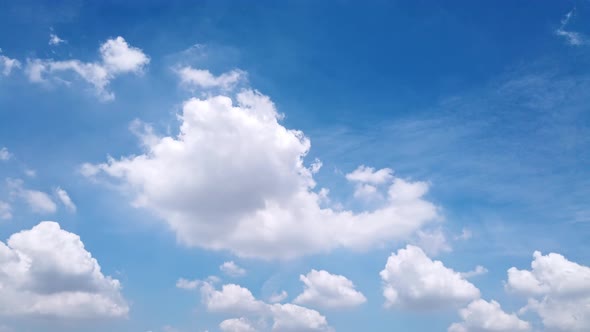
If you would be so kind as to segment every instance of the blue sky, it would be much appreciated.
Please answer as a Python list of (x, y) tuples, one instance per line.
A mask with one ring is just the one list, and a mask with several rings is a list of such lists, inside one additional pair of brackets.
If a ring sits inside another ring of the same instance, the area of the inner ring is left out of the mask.
[(27, 0), (0, 5), (0, 331), (451, 331), (583, 331), (590, 323), (590, 228), (590, 19), (590, 4), (586, 1), (522, 1), (518, 2), (350, 1), (205, 1), (49, 2)]

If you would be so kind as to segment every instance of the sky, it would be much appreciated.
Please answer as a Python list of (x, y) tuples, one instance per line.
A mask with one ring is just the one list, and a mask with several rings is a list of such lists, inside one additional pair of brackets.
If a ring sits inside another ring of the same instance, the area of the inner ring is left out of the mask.
[(0, 332), (111, 331), (115, 332), (384, 331), (512, 332), (517, 331), (587, 331), (590, 319), (590, 2), (586, 1), (212, 1), (23, 1), (0, 1)]

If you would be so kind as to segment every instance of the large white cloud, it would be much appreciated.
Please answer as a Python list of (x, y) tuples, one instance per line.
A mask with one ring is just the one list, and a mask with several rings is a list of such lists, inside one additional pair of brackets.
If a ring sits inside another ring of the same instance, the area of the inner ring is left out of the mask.
[(545, 327), (551, 330), (562, 331), (586, 331), (590, 325), (590, 268), (570, 261), (560, 254), (552, 253), (544, 255), (537, 251), (533, 255), (534, 259), (531, 264), (531, 270), (520, 270), (514, 267), (508, 269), (508, 280), (506, 286), (508, 290), (524, 295), (529, 298), (527, 306), (520, 311), (524, 312), (529, 310), (535, 312), (540, 316)]
[(448, 332), (506, 332), (529, 331), (531, 328), (530, 324), (520, 319), (514, 314), (509, 314), (503, 311), (500, 305), (495, 301), (488, 302), (482, 299), (478, 299), (470, 303), (467, 307), (460, 310), (459, 313), (464, 322), (459, 323), (455, 323), (450, 326)]
[(62, 72), (72, 72), (93, 86), (96, 93), (103, 100), (113, 100), (116, 95), (107, 89), (110, 81), (120, 74), (129, 73), (141, 73), (145, 67), (151, 60), (141, 49), (131, 46), (120, 36), (113, 39), (109, 39), (99, 47), (100, 61), (92, 62), (84, 62), (78, 59), (58, 61), (50, 59), (28, 59), (26, 70), (30, 81), (39, 83), (46, 82), (46, 75), (57, 75)]
[(422, 310), (446, 308), (458, 306), (479, 298), (480, 292), (475, 286), (466, 280), (458, 273), (449, 268), (445, 267), (441, 261), (433, 261), (418, 247), (409, 245), (404, 249), (398, 250), (397, 254), (392, 253), (388, 260), (384, 270), (380, 272), (383, 283), (383, 294), (386, 299), (385, 306)]
[(364, 249), (406, 238), (422, 226), (438, 218), (437, 207), (423, 198), (429, 187), (425, 182), (412, 182), (391, 176), (370, 176), (371, 181), (386, 181), (386, 198), (378, 208), (357, 213), (321, 207), (327, 191), (316, 193), (312, 170), (305, 166), (303, 160), (310, 148), (310, 141), (301, 131), (287, 129), (280, 124), (281, 116), (269, 98), (254, 91), (246, 90), (237, 95), (237, 105), (229, 97), (219, 96), (206, 99), (191, 99), (184, 103), (181, 118), (180, 133), (176, 136), (156, 136), (148, 125), (139, 134), (146, 151), (142, 154), (114, 159), (110, 158), (107, 163), (83, 165), (82, 172), (89, 177), (104, 174), (120, 182), (122, 189), (135, 195), (134, 206), (151, 210), (168, 224), (182, 244), (212, 249), (227, 249), (241, 256), (269, 258), (285, 258), (326, 251), (336, 248)]
[(125, 317), (130, 309), (120, 293), (121, 287), (119, 281), (103, 275), (99, 264), (85, 248), (79, 236), (61, 229), (58, 223), (45, 221), (32, 228), (12, 235), (5, 244), (0, 241), (0, 316), (15, 316), (26, 317), (33, 316), (81, 319), (88, 318)]
[(326, 318), (316, 311), (308, 308), (293, 304), (270, 304), (256, 299), (248, 289), (234, 284), (227, 284), (222, 286), (221, 290), (217, 290), (211, 283), (205, 281), (201, 283), (201, 289), (202, 301), (208, 311), (243, 316), (242, 321), (239, 323), (234, 320), (225, 324), (231, 327), (243, 324), (247, 319), (243, 317), (253, 317), (258, 323), (257, 330), (261, 331), (268, 330), (266, 320), (271, 318), (272, 322), (270, 330), (275, 331), (298, 331), (302, 332), (307, 331), (332, 331), (327, 322)]
[(306, 275), (301, 275), (300, 280), (304, 283), (305, 287), (304, 291), (294, 299), (294, 303), (306, 305), (313, 307), (324, 308), (341, 308), (354, 307), (366, 302), (365, 296), (360, 292), (356, 290), (353, 282), (343, 276), (332, 274), (323, 270), (312, 270)]

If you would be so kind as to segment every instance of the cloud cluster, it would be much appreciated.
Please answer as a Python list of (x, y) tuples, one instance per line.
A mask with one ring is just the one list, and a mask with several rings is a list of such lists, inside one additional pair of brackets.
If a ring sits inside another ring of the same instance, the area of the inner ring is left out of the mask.
[(115, 95), (107, 89), (110, 81), (119, 75), (127, 73), (133, 73), (137, 74), (142, 72), (146, 65), (150, 62), (150, 58), (140, 49), (129, 45), (121, 36), (108, 40), (99, 47), (100, 61), (94, 62), (85, 62), (76, 59), (59, 61), (48, 59), (27, 59), (26, 71), (31, 82), (41, 83), (47, 81), (46, 75), (54, 75), (59, 78), (59, 73), (68, 72), (72, 72), (88, 83), (92, 85), (97, 95), (101, 99), (106, 101), (114, 99)]
[(186, 245), (218, 250), (227, 249), (240, 256), (268, 258), (286, 258), (327, 251), (338, 248), (364, 249), (406, 238), (424, 225), (439, 219), (437, 207), (423, 198), (429, 187), (425, 182), (411, 182), (391, 175), (389, 170), (372, 171), (369, 167), (350, 174), (349, 179), (384, 184), (386, 198), (376, 209), (357, 212), (320, 207), (327, 194), (326, 189), (316, 194), (312, 169), (305, 166), (303, 160), (310, 148), (310, 140), (300, 131), (285, 128), (280, 122), (282, 118), (269, 98), (255, 91), (245, 90), (236, 95), (237, 104), (229, 97), (219, 96), (202, 99), (192, 98), (184, 103), (181, 116), (180, 133), (176, 136), (156, 136), (147, 124), (139, 134), (145, 153), (109, 160), (105, 163), (82, 165), (82, 173), (91, 177), (105, 175), (121, 184), (120, 188), (136, 197), (132, 205), (150, 210), (163, 220), (176, 234), (179, 241)]
[(590, 325), (590, 268), (570, 261), (560, 254), (552, 253), (544, 255), (537, 251), (533, 255), (533, 260), (531, 264), (531, 270), (520, 270), (514, 267), (508, 269), (508, 279), (506, 285), (507, 289), (514, 292), (529, 297), (528, 304), (521, 312), (531, 311), (535, 312), (540, 316), (545, 327), (552, 330), (563, 331), (585, 331)]
[(0, 242), (0, 316), (23, 317), (33, 316), (83, 319), (123, 317), (127, 315), (129, 308), (121, 294), (121, 286), (118, 280), (103, 275), (99, 264), (85, 248), (79, 237), (75, 234), (62, 230), (58, 223), (45, 221), (32, 228), (12, 235), (6, 243)]
[(304, 284), (305, 290), (292, 301), (297, 304), (307, 305), (313, 307), (329, 309), (355, 307), (366, 302), (365, 296), (360, 292), (356, 290), (353, 282), (341, 275), (331, 274), (324, 270), (312, 270), (306, 275), (300, 275), (300, 279)]
[[(216, 289), (210, 282), (202, 282), (200, 290), (203, 303), (208, 311), (236, 315), (242, 317), (224, 321), (219, 326), (225, 331), (245, 331), (254, 330), (258, 331), (265, 330), (292, 332), (299, 331), (332, 331), (327, 322), (326, 318), (317, 311), (293, 304), (269, 304), (256, 299), (249, 290), (238, 285), (232, 284), (223, 285), (220, 290)], [(256, 329), (247, 317), (255, 318), (257, 322)], [(269, 329), (266, 324), (268, 319), (272, 320), (272, 324)]]
[(406, 309), (426, 310), (456, 307), (479, 298), (480, 290), (462, 277), (460, 273), (456, 272), (449, 268), (445, 267), (441, 261), (432, 261), (419, 247), (408, 245), (405, 249), (401, 249), (396, 253), (391, 254), (384, 269), (380, 273), (383, 283), (383, 294), (386, 299), (385, 306)]

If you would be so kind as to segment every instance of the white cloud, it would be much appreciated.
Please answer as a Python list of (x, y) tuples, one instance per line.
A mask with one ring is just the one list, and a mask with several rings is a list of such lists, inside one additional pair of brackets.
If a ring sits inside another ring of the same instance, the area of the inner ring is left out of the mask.
[(232, 261), (228, 261), (219, 266), (220, 271), (229, 276), (234, 277), (240, 277), (245, 275), (246, 274), (246, 270), (240, 267)]
[(50, 33), (49, 38), (49, 45), (55, 46), (64, 43), (66, 43), (66, 40), (61, 39), (58, 35), (54, 33)]
[(247, 317), (252, 317), (263, 323), (268, 318), (272, 319), (272, 331), (332, 331), (327, 322), (326, 318), (317, 311), (293, 304), (269, 304), (256, 299), (249, 290), (238, 285), (232, 284), (227, 284), (222, 286), (221, 290), (216, 290), (209, 282), (203, 282), (201, 287), (202, 301), (208, 311), (212, 312), (225, 313)]
[(432, 256), (435, 256), (443, 252), (451, 252), (452, 248), (447, 241), (444, 232), (439, 228), (437, 228), (432, 230), (426, 231), (421, 230), (417, 232), (417, 239), (416, 244), (421, 248), (428, 254)]
[(0, 219), (7, 220), (12, 218), (12, 210), (11, 206), (7, 202), (1, 201), (0, 202)]
[(469, 278), (485, 274), (489, 271), (484, 267), (479, 265), (477, 265), (474, 270), (460, 273), (463, 278)]
[(0, 55), (0, 68), (2, 75), (7, 76), (9, 76), (13, 70), (13, 69), (17, 69), (21, 67), (21, 65), (20, 61), (8, 57), (3, 55)]
[(479, 299), (472, 302), (465, 308), (460, 310), (459, 313), (464, 322), (459, 323), (455, 323), (450, 326), (448, 332), (506, 332), (529, 331), (531, 328), (530, 324), (520, 319), (514, 314), (509, 314), (503, 311), (499, 303), (493, 300), (489, 302)]
[(191, 290), (197, 289), (201, 283), (200, 280), (190, 280), (182, 278), (181, 277), (178, 281), (177, 280), (176, 287), (180, 289)]
[(315, 331), (333, 331), (333, 329), (329, 327), (325, 317), (318, 312), (307, 308), (292, 304), (274, 304), (270, 306), (274, 322), (272, 328), (273, 331), (277, 331), (286, 332), (290, 331), (294, 332)]
[(219, 325), (221, 332), (253, 332), (257, 331), (251, 324), (247, 319), (242, 317), (243, 318), (237, 318), (229, 319), (222, 321)]
[(104, 317), (125, 317), (129, 309), (120, 292), (121, 288), (119, 281), (103, 275), (97, 261), (85, 250), (84, 245), (78, 236), (61, 229), (58, 223), (45, 221), (32, 228), (12, 235), (5, 244), (0, 241), (0, 316), (29, 316), (86, 319)]
[(57, 210), (57, 206), (48, 194), (40, 191), (33, 190), (27, 189), (23, 187), (23, 181), (19, 179), (7, 179), (7, 183), (13, 196), (17, 196), (23, 199), (29, 206), (33, 212), (41, 214), (46, 214), (55, 213)]
[(537, 313), (541, 318), (545, 327), (552, 330), (563, 331), (585, 331), (590, 324), (590, 268), (570, 261), (560, 254), (552, 253), (544, 256), (537, 250), (533, 255), (534, 259), (531, 264), (531, 270), (519, 270), (513, 267), (508, 270), (508, 279), (506, 289), (529, 297), (528, 305), (520, 310), (524, 312), (529, 310)]
[(583, 45), (587, 43), (586, 37), (581, 34), (577, 32), (564, 30), (575, 13), (575, 8), (565, 15), (561, 22), (560, 27), (555, 31), (556, 35), (564, 38), (568, 44), (574, 46), (578, 46)]
[(12, 156), (12, 155), (5, 146), (0, 149), (0, 161), (5, 161), (9, 160)]
[(106, 101), (114, 99), (114, 94), (107, 89), (110, 81), (120, 74), (129, 73), (140, 74), (150, 61), (149, 57), (143, 53), (141, 49), (130, 46), (121, 36), (108, 40), (100, 46), (100, 54), (101, 60), (97, 62), (83, 62), (77, 59), (71, 60), (60, 61), (36, 59), (28, 59), (26, 70), (30, 81), (39, 83), (48, 81), (44, 78), (44, 74), (57, 74), (61, 72), (72, 72), (77, 74), (81, 78), (92, 85), (97, 95), (102, 99)]
[(460, 305), (479, 298), (480, 292), (475, 286), (466, 280), (458, 273), (449, 268), (445, 267), (441, 261), (433, 261), (418, 247), (409, 245), (404, 249), (398, 250), (397, 254), (392, 253), (388, 260), (384, 270), (380, 273), (383, 283), (383, 294), (386, 299), (385, 307), (394, 307), (423, 310), (446, 308)]
[(312, 270), (306, 275), (300, 275), (300, 279), (304, 284), (305, 288), (303, 292), (295, 298), (294, 303), (306, 305), (319, 308), (345, 308), (358, 306), (366, 302), (365, 296), (360, 292), (356, 290), (353, 282), (341, 275), (335, 275), (323, 270)]
[(347, 180), (354, 182), (366, 183), (375, 184), (383, 184), (391, 180), (393, 172), (390, 168), (384, 168), (376, 171), (373, 167), (369, 167), (362, 165), (356, 169), (352, 172), (346, 175)]
[(268, 300), (271, 303), (278, 303), (283, 301), (288, 297), (288, 293), (284, 290), (283, 290), (279, 293), (272, 293)]
[(122, 190), (135, 196), (133, 206), (149, 209), (167, 223), (182, 244), (218, 250), (227, 249), (240, 256), (267, 258), (288, 258), (340, 248), (361, 250), (406, 238), (424, 225), (439, 219), (437, 207), (423, 198), (429, 187), (425, 182), (410, 182), (390, 175), (391, 171), (371, 171), (371, 175), (353, 176), (388, 185), (387, 197), (378, 208), (357, 213), (320, 207), (326, 197), (314, 191), (315, 183), (311, 170), (304, 165), (303, 160), (310, 148), (310, 141), (302, 132), (285, 128), (278, 122), (281, 118), (269, 98), (256, 92), (247, 90), (237, 94), (237, 105), (228, 97), (220, 96), (203, 99), (191, 99), (184, 103), (179, 136), (140, 135), (145, 152), (139, 155), (107, 160), (106, 164), (84, 164), (81, 171), (87, 176), (105, 175), (120, 182)]
[(61, 202), (69, 211), (74, 212), (76, 211), (76, 206), (71, 199), (66, 191), (59, 187), (55, 189), (55, 193)]
[(245, 72), (238, 70), (233, 70), (222, 74), (218, 76), (214, 76), (209, 70), (196, 69), (186, 66), (175, 71), (180, 77), (181, 82), (184, 86), (192, 88), (196, 87), (203, 88), (219, 88), (227, 90), (231, 88), (241, 81), (245, 79)]

